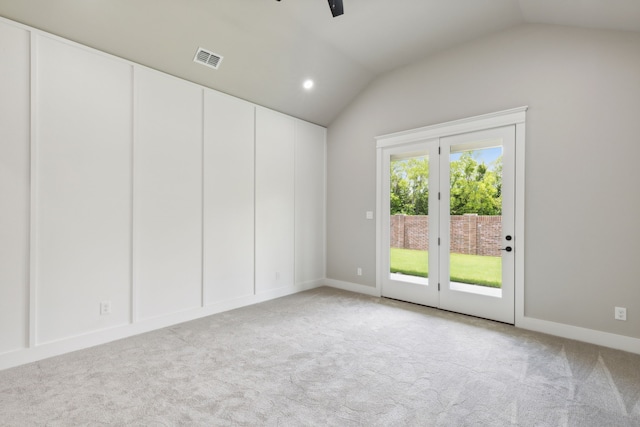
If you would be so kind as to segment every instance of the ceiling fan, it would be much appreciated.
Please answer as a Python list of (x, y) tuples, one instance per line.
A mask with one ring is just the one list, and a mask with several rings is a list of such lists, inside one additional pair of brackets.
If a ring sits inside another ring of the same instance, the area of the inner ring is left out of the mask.
[[(344, 14), (343, 1), (344, 0), (328, 0), (328, 3), (330, 7), (333, 17), (336, 17)], [(280, 0), (275, 0), (278, 1), (282, 1)]]
[(328, 0), (328, 1), (333, 17), (341, 16), (344, 12), (343, 5), (343, 0)]

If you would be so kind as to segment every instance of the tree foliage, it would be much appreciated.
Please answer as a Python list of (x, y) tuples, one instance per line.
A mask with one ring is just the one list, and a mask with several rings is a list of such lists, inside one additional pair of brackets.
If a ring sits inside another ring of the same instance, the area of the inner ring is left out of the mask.
[[(500, 215), (502, 202), (502, 160), (501, 156), (489, 165), (474, 160), (474, 151), (466, 151), (461, 154), (458, 159), (450, 163), (450, 211), (452, 215), (462, 215), (468, 213), (475, 213), (481, 215)], [(390, 202), (391, 214), (420, 215), (428, 215), (429, 211), (428, 199), (429, 195), (429, 163), (427, 157), (419, 157), (409, 159), (392, 161), (390, 173)]]
[(391, 182), (390, 194), (391, 206), (391, 214), (422, 215), (428, 215), (428, 202), (429, 190), (428, 186), (429, 168), (428, 158), (421, 157), (405, 160), (391, 161), (391, 172), (390, 176)]
[(450, 211), (452, 215), (461, 215), (469, 213), (475, 213), (481, 215), (500, 215), (502, 202), (501, 191), (501, 174), (497, 173), (498, 166), (501, 173), (502, 157), (498, 158), (492, 171), (483, 163), (479, 163), (474, 159), (471, 150), (461, 154), (460, 158), (456, 161), (451, 162), (450, 171)]

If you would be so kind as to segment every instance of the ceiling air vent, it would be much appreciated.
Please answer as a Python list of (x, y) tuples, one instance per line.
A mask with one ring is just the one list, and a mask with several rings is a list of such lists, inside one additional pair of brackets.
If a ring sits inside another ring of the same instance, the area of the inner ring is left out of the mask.
[(219, 55), (205, 49), (199, 47), (195, 56), (194, 62), (207, 66), (214, 69), (218, 69), (223, 58), (223, 57)]

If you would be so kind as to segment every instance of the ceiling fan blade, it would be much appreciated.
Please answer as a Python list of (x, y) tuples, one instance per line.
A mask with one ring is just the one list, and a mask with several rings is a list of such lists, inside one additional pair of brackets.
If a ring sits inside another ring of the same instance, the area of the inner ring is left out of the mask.
[(333, 17), (341, 16), (344, 12), (343, 5), (343, 0), (328, 0), (328, 1)]

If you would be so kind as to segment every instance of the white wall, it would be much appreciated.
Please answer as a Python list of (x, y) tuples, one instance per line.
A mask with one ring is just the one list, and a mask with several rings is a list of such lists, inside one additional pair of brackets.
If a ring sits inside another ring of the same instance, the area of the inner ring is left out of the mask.
[[(36, 94), (37, 110), (36, 133), (34, 140), (35, 211), (36, 221), (34, 229), (35, 259), (36, 323), (36, 342), (43, 343), (128, 323), (130, 319), (131, 253), (131, 158), (132, 136), (132, 66), (44, 36), (37, 36)], [(100, 316), (100, 303), (104, 299), (112, 302), (112, 313), (108, 316)]]
[(309, 283), (325, 277), (325, 251), (324, 244), (319, 246), (318, 242), (324, 242), (326, 233), (325, 224), (325, 190), (326, 128), (297, 120), (295, 128), (295, 254), (295, 284)]
[[(375, 209), (375, 136), (511, 108), (528, 105), (526, 160), (526, 216), (525, 315), (531, 318), (629, 337), (640, 338), (640, 223), (637, 219), (640, 208), (640, 193), (633, 175), (640, 157), (640, 103), (640, 34), (585, 30), (553, 26), (528, 25), (509, 30), (441, 53), (431, 58), (381, 76), (347, 108), (328, 129), (328, 249), (327, 278), (368, 287), (375, 287), (375, 223), (365, 220), (364, 211)], [(614, 321), (614, 305), (628, 307), (628, 322)], [(356, 267), (363, 267), (363, 277), (356, 276)]]
[[(257, 124), (254, 105), (0, 18), (0, 64), (2, 70), (0, 106), (0, 321), (0, 369), (91, 346), (318, 286), (324, 277), (324, 232), (306, 233), (305, 245), (295, 245), (295, 232), (322, 226), (319, 214), (296, 216), (297, 209), (304, 213), (311, 208), (324, 211), (324, 199), (311, 200), (310, 194), (324, 189), (325, 129), (261, 108)], [(295, 170), (309, 170), (301, 175), (300, 193), (294, 191)], [(275, 280), (256, 281), (254, 272), (268, 272)], [(101, 302), (110, 301), (111, 313), (101, 313)], [(296, 260), (301, 260), (300, 281), (295, 281)], [(256, 219), (256, 207), (264, 218)]]
[(295, 213), (294, 164), (295, 122), (291, 117), (259, 107), (256, 112), (256, 251), (256, 292), (261, 293), (293, 285), (294, 281), (294, 218)]
[(0, 354), (26, 347), (28, 338), (29, 245), (30, 131), (30, 91), (29, 87), (30, 53), (30, 33), (25, 30), (0, 24), (0, 69), (2, 73), (0, 80), (0, 158), (0, 338)]
[(202, 305), (202, 217), (203, 89), (199, 87), (163, 74), (138, 68), (135, 75), (136, 92), (134, 170), (134, 287), (136, 302), (136, 318), (147, 319), (196, 308)]
[(206, 214), (204, 220), (204, 266), (205, 300), (206, 304), (214, 304), (225, 301), (254, 295), (254, 209), (255, 152), (254, 145), (255, 123), (255, 109), (253, 105), (213, 91), (205, 91), (205, 114), (204, 118), (205, 130), (204, 163), (206, 172), (204, 178), (204, 201)]

